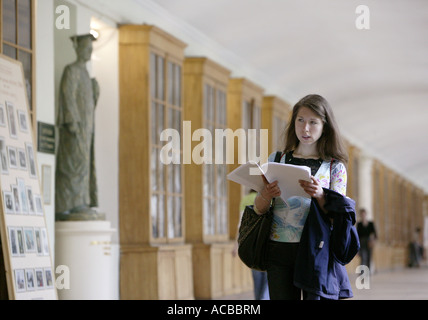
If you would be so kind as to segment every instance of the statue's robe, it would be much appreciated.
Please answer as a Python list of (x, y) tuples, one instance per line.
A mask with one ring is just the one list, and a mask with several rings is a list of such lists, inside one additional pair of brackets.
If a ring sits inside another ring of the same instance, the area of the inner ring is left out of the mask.
[[(79, 64), (75, 62), (64, 69), (60, 87), (58, 116), (57, 123), (59, 131), (59, 140), (57, 153), (55, 199), (55, 213), (64, 213), (79, 207), (97, 207), (98, 203), (94, 151), (95, 109), (96, 105), (93, 84), (85, 65)], [(71, 125), (79, 129), (73, 134), (69, 129)]]

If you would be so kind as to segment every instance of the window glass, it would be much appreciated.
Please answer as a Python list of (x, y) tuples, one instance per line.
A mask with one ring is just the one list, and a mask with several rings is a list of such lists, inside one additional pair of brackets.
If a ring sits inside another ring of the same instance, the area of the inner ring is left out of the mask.
[(182, 100), (181, 97), (182, 86), (181, 79), (181, 66), (177, 65), (175, 65), (175, 70), (174, 74), (175, 78), (175, 82), (174, 87), (175, 87), (174, 98), (174, 105), (180, 107), (182, 106), (181, 101)]
[(177, 108), (174, 112), (174, 127), (180, 134), (181, 136), (182, 126), (182, 114), (181, 110), (177, 110)]
[(160, 137), (162, 132), (164, 129), (164, 123), (165, 119), (164, 110), (165, 109), (163, 104), (157, 104), (157, 119), (156, 123), (157, 129), (156, 139), (156, 143), (159, 144), (161, 143)]
[(31, 50), (32, 45), (31, 44), (31, 26), (32, 22), (31, 9), (31, 0), (19, 0), (18, 3), (18, 45)]
[[(205, 163), (203, 171), (203, 191), (204, 199), (203, 203), (204, 223), (204, 233), (207, 235), (221, 235), (227, 233), (227, 198), (223, 198), (223, 195), (227, 194), (226, 174), (227, 172), (225, 163), (221, 164), (206, 164)], [(216, 129), (226, 129), (226, 98), (225, 94), (214, 86), (205, 83), (204, 88), (204, 104), (203, 108), (204, 112), (204, 127), (211, 132), (213, 139), (212, 143), (214, 143)], [(225, 159), (225, 144), (223, 144), (223, 150), (219, 150), (223, 153), (223, 162)], [(214, 159), (216, 150), (213, 150), (212, 159), (214, 163)]]
[(3, 36), (3, 40), (9, 42), (13, 44), (16, 44), (17, 33), (16, 20), (16, 0), (3, 0), (3, 13), (2, 18)]
[(157, 58), (157, 93), (156, 97), (160, 100), (164, 100), (164, 89), (165, 85), (164, 72), (164, 58), (163, 58), (159, 56)]
[(174, 218), (174, 197), (169, 197), (167, 203), (168, 221), (168, 238), (173, 238), (175, 237)]
[(174, 75), (174, 65), (172, 62), (168, 62), (168, 100), (169, 104), (174, 104), (175, 83)]
[(156, 71), (157, 61), (157, 56), (153, 53), (151, 53), (150, 56), (150, 80), (151, 78), (150, 85), (150, 93), (152, 98), (154, 98), (156, 97), (157, 87), (157, 79), (156, 75), (157, 75)]
[[(160, 141), (160, 136), (164, 129), (176, 129), (181, 135), (181, 103), (177, 97), (181, 97), (181, 69), (166, 58), (151, 52), (150, 67), (150, 83), (152, 102), (151, 106), (152, 110), (151, 122), (152, 128), (152, 144), (156, 146), (155, 150), (159, 155), (164, 145), (172, 141)], [(156, 239), (160, 239), (163, 241), (182, 237), (182, 192), (182, 168), (180, 165), (170, 164), (166, 165), (160, 162), (160, 157), (158, 154), (157, 159), (157, 167), (152, 166), (152, 192), (158, 193), (156, 213), (152, 213), (152, 225), (157, 228), (153, 236)], [(181, 147), (173, 146), (174, 149), (169, 152), (168, 157), (181, 157)]]
[(158, 238), (159, 237), (158, 230), (157, 222), (158, 208), (158, 196), (155, 194), (154, 193), (151, 197), (151, 212), (152, 230), (152, 234), (154, 238)]
[(152, 150), (151, 157), (151, 185), (153, 190), (157, 190), (159, 189), (158, 182), (158, 172), (157, 174), (158, 163), (159, 159), (158, 158), (159, 153), (157, 148), (153, 148)]
[(19, 59), (19, 60), (22, 64), (24, 73), (25, 83), (26, 87), (27, 95), (29, 102), (30, 110), (32, 110), (32, 85), (31, 87), (32, 79), (32, 55), (24, 51), (20, 50), (19, 51), (18, 55)]
[(175, 201), (174, 211), (175, 209), (174, 216), (174, 221), (175, 233), (175, 237), (181, 237), (183, 236), (182, 231), (182, 197), (176, 196), (178, 197), (174, 197)]
[(182, 193), (182, 174), (181, 176), (182, 171), (181, 167), (183, 167), (179, 164), (175, 164), (174, 166), (173, 164), (174, 170), (174, 192), (178, 194)]
[(158, 207), (157, 217), (158, 219), (158, 228), (159, 236), (160, 238), (164, 238), (166, 236), (165, 233), (165, 206), (164, 208), (165, 202), (165, 198), (163, 195), (159, 195), (158, 200), (159, 198)]
[(16, 60), (17, 58), (17, 50), (15, 48), (5, 44), (3, 44), (3, 54), (11, 58)]

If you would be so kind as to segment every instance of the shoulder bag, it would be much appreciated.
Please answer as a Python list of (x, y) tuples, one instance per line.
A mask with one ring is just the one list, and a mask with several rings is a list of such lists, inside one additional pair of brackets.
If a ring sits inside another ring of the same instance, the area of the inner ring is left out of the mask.
[[(267, 259), (268, 245), (271, 229), (275, 199), (272, 199), (271, 205), (268, 211), (262, 215), (258, 215), (254, 210), (254, 205), (246, 206), (243, 215), (242, 215), (238, 238), (238, 255), (245, 265), (252, 269), (260, 271), (266, 271), (267, 267)], [(280, 162), (282, 153), (277, 151), (275, 162)]]

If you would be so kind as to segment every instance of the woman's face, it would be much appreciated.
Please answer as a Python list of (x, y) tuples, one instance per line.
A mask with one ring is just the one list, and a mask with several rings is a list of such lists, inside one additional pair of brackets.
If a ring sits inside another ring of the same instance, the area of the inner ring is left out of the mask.
[(324, 125), (322, 119), (315, 113), (310, 109), (306, 107), (301, 107), (297, 115), (295, 122), (295, 129), (297, 137), (301, 143), (307, 145), (311, 145), (317, 142), (323, 133), (323, 129)]

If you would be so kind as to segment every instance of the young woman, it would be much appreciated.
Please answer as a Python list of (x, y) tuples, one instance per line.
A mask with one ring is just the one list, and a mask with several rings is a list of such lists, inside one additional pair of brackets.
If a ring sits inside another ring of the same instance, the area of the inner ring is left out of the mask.
[[(307, 166), (311, 169), (312, 174), (311, 181), (300, 181), (300, 185), (310, 197), (293, 197), (283, 201), (281, 197), (281, 192), (276, 181), (269, 184), (265, 179), (265, 187), (257, 196), (255, 200), (255, 209), (258, 214), (262, 214), (268, 211), (272, 201), (275, 197), (274, 215), (269, 248), (268, 268), (267, 273), (271, 299), (301, 300), (302, 290), (294, 285), (295, 263), (300, 241), (307, 217), (310, 211), (311, 201), (316, 201), (323, 211), (326, 200), (324, 188), (333, 190), (343, 195), (346, 194), (347, 175), (345, 164), (349, 160), (330, 105), (321, 95), (308, 95), (299, 101), (294, 107), (291, 120), (285, 132), (286, 144), (280, 163)], [(269, 162), (274, 161), (275, 153), (270, 155)], [(304, 297), (308, 296), (303, 292)]]

